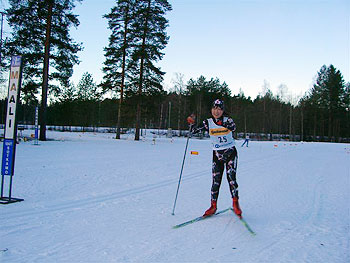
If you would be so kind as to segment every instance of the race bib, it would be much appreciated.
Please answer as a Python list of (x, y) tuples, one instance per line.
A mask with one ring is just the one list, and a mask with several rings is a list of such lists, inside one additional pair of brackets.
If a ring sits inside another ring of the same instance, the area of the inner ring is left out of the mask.
[[(223, 150), (228, 148), (232, 148), (235, 144), (234, 137), (233, 139), (232, 131), (224, 127), (220, 126), (216, 124), (215, 123), (211, 117), (209, 120), (208, 118), (209, 128), (209, 133), (212, 143), (213, 149), (216, 150)], [(226, 121), (228, 117), (224, 117), (224, 121)]]

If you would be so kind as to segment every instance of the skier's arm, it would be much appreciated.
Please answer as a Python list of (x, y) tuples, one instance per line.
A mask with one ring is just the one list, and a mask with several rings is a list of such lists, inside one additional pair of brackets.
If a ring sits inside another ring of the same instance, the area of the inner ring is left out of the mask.
[(198, 125), (197, 127), (193, 126), (191, 130), (191, 133), (194, 134), (204, 131), (209, 131), (209, 126), (207, 118), (206, 120), (205, 120)]
[(232, 118), (228, 118), (225, 122), (223, 122), (222, 126), (232, 131), (235, 131), (236, 130), (236, 126)]

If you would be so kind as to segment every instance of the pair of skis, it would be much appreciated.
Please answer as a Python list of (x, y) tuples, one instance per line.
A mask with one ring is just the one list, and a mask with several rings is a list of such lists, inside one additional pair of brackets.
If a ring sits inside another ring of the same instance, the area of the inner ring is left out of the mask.
[[(173, 226), (174, 229), (182, 227), (199, 221), (212, 217), (212, 216), (221, 214), (226, 212), (230, 210), (233, 211), (233, 209), (232, 208), (228, 208), (217, 212), (213, 215), (211, 216), (201, 216), (185, 222), (177, 225)], [(249, 232), (251, 234), (255, 236), (256, 234), (251, 228), (248, 224), (244, 219), (243, 217), (238, 217), (241, 222), (242, 222), (245, 227)]]

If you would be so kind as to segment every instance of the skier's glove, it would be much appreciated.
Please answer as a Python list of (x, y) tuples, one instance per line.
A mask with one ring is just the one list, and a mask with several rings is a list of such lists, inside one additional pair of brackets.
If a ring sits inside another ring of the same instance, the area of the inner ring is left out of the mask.
[(195, 124), (190, 124), (189, 126), (189, 130), (191, 134), (197, 133), (196, 132)]
[(224, 122), (220, 125), (222, 126), (229, 129), (230, 130), (234, 131), (236, 129), (235, 122), (234, 124), (233, 120), (227, 119), (229, 120), (223, 121)]
[(196, 115), (192, 114), (191, 115), (187, 117), (187, 122), (188, 124), (193, 126), (195, 123), (195, 116)]

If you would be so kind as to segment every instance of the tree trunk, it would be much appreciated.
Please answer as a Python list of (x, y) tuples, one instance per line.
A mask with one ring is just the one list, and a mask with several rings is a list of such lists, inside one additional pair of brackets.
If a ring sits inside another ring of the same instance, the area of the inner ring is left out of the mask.
[[(163, 103), (161, 104), (160, 117), (159, 127), (158, 131), (162, 128), (163, 116)], [(158, 134), (159, 136), (159, 131)]]
[(178, 128), (179, 136), (180, 138), (181, 131), (180, 133), (181, 128), (180, 124), (181, 126), (181, 95), (182, 97), (181, 92), (182, 92), (181, 90), (181, 86), (180, 88), (179, 99), (178, 114), (178, 126), (177, 124)]
[(123, 50), (122, 67), (121, 86), (119, 103), (118, 108), (117, 127), (116, 139), (120, 139), (120, 132), (121, 126), (120, 128), (121, 115), (123, 100), (124, 87), (125, 77), (126, 56), (127, 35), (128, 25), (128, 17), (127, 19), (129, 8), (127, 8), (126, 12), (126, 16), (124, 22)]
[(314, 112), (314, 125), (313, 130), (314, 142), (316, 140), (316, 136), (317, 124), (317, 112)]
[(331, 142), (331, 138), (333, 134), (332, 135), (332, 130), (333, 124), (331, 113), (329, 113), (328, 120), (328, 137)]
[(265, 116), (266, 104), (265, 99), (264, 97), (263, 106), (263, 130), (262, 128), (263, 132), (264, 134), (265, 132)]
[(139, 82), (139, 86), (137, 100), (137, 104), (136, 121), (136, 125), (135, 140), (139, 140), (140, 136), (140, 129), (141, 109), (141, 99), (142, 91), (144, 64), (144, 60), (145, 54), (144, 56), (146, 41), (146, 37), (148, 29), (148, 23), (149, 15), (151, 4), (151, 0), (148, 1), (147, 15), (146, 13), (145, 25), (142, 42), (141, 51), (141, 58), (140, 69)]
[(291, 142), (292, 138), (292, 104), (290, 107), (290, 114), (289, 118), (290, 116), (289, 121), (289, 139)]
[(305, 140), (304, 139), (304, 114), (302, 106), (301, 108), (301, 141)]
[(140, 73), (140, 77), (138, 93), (137, 98), (137, 106), (136, 119), (136, 123), (135, 140), (139, 140), (140, 136), (140, 128), (141, 110), (141, 105), (142, 87), (143, 72), (144, 66), (144, 59), (142, 56), (141, 60)]
[(198, 121), (201, 121), (202, 115), (201, 117), (202, 109), (201, 111), (202, 107), (202, 95), (200, 91), (199, 96), (199, 102), (197, 107), (198, 115)]
[(52, 17), (52, 12), (53, 8), (54, 0), (49, 0), (48, 3), (48, 11), (46, 28), (45, 47), (44, 63), (43, 68), (43, 74), (42, 95), (41, 105), (40, 112), (41, 110), (40, 119), (40, 138), (38, 138), (42, 141), (46, 141), (46, 120), (47, 102), (48, 88), (49, 66), (50, 44), (51, 27)]

